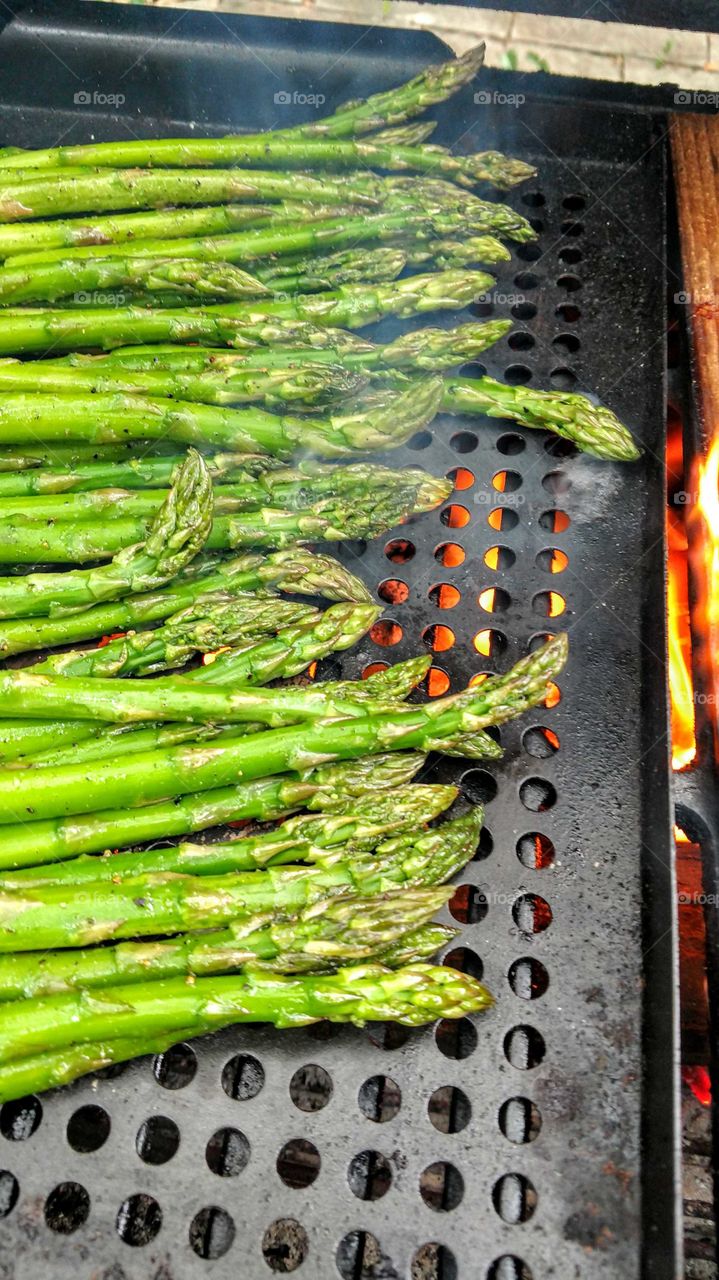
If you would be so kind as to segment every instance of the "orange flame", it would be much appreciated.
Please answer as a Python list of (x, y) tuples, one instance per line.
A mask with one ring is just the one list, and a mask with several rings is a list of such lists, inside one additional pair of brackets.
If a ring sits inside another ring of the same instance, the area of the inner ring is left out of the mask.
[(706, 544), (706, 553), (704, 558), (705, 582), (705, 619), (712, 672), (714, 702), (715, 708), (719, 699), (719, 433), (714, 439), (708, 453), (699, 468), (697, 492), (697, 510), (703, 519)]
[[(671, 503), (667, 508), (667, 540), (668, 554), (667, 613), (672, 755), (672, 766), (675, 772), (685, 768), (695, 759), (696, 751), (694, 694), (692, 676), (692, 654), (688, 589), (688, 545), (686, 527), (681, 508)], [(680, 491), (684, 482), (683, 438), (681, 417), (671, 403), (668, 408), (667, 469), (670, 492)]]
[(684, 1066), (682, 1070), (682, 1080), (689, 1088), (702, 1106), (709, 1107), (712, 1099), (711, 1082), (708, 1070), (702, 1066)]

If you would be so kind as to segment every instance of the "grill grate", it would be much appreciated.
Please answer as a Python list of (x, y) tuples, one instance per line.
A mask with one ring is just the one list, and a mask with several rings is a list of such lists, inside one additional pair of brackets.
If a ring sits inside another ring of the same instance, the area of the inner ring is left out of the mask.
[[(458, 781), (464, 802), (487, 804), (487, 822), (476, 856), (462, 875), (446, 918), (463, 926), (450, 961), (484, 979), (498, 997), (497, 1009), (481, 1019), (417, 1030), (375, 1025), (363, 1031), (325, 1026), (278, 1034), (265, 1027), (230, 1031), (103, 1074), (50, 1096), (7, 1105), (0, 1112), (0, 1235), (8, 1278), (183, 1280), (203, 1275), (254, 1280), (294, 1271), (321, 1280), (526, 1280), (673, 1275), (671, 891), (663, 654), (662, 342), (663, 154), (648, 116), (578, 104), (476, 105), (469, 94), (443, 111), (439, 141), (508, 147), (538, 162), (542, 180), (511, 199), (536, 222), (540, 244), (519, 249), (476, 314), (514, 317), (515, 332), (485, 355), (488, 372), (512, 381), (598, 391), (642, 433), (650, 451), (643, 465), (623, 470), (584, 459), (556, 441), (485, 420), (440, 418), (391, 460), (454, 475), (457, 488), (445, 507), (373, 543), (340, 550), (386, 605), (383, 619), (358, 649), (318, 670), (348, 677), (430, 647), (435, 659), (425, 694), (433, 696), (508, 665), (559, 624), (573, 629), (573, 655), (548, 705), (500, 731), (507, 758), (498, 766), (431, 760), (424, 777)], [(436, 49), (424, 38), (382, 33), (383, 67), (359, 46), (342, 60), (361, 93), (410, 73)], [(280, 24), (274, 67), (304, 89), (320, 54), (351, 46), (347, 33), (303, 23), (294, 51), (291, 24)], [(271, 62), (269, 27), (254, 21), (233, 27), (246, 43), (233, 51), (251, 103), (262, 103), (258, 66), (245, 48), (251, 34)], [(23, 98), (9, 104), (26, 129), (2, 140), (35, 145), (55, 138), (64, 120), (23, 110)], [(187, 126), (186, 84), (165, 80), (168, 117)], [(148, 79), (146, 65), (127, 76), (128, 100)], [(82, 4), (75, 22), (115, 23)], [(117, 121), (93, 117), (98, 137), (117, 133)], [(167, 132), (167, 119), (143, 119), (144, 132)], [(32, 42), (34, 67), (47, 56)], [(508, 82), (487, 76), (490, 92)], [(89, 126), (72, 116), (79, 137)]]

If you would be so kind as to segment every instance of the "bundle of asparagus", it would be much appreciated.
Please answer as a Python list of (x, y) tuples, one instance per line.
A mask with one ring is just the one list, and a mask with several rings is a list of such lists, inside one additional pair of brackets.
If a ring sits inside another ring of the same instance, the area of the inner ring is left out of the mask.
[[(448, 882), (474, 854), (482, 819), (480, 808), (448, 813), (456, 789), (412, 782), (430, 751), (487, 761), (502, 755), (487, 729), (540, 703), (567, 657), (562, 634), (503, 673), (445, 698), (415, 700), (431, 659), (413, 658), (359, 680), (316, 680), (317, 662), (360, 641), (381, 615), (364, 583), (314, 545), (378, 536), (442, 503), (452, 490), (445, 479), (363, 458), (401, 445), (443, 413), (506, 418), (563, 436), (601, 459), (637, 458), (635, 442), (612, 413), (584, 398), (455, 374), (509, 331), (506, 320), (425, 327), (376, 343), (355, 332), (376, 321), (460, 310), (494, 285), (484, 269), (536, 234), (523, 215), (476, 190), (481, 183), (507, 190), (531, 175), (531, 166), (495, 152), (459, 156), (428, 142), (433, 126), (415, 117), (471, 82), (482, 62), (482, 48), (311, 124), (259, 136), (119, 142), (39, 151), (0, 150), (0, 561), (0, 655), (30, 664), (0, 672), (0, 1102), (71, 1080), (86, 1072), (234, 1022), (262, 1020), (279, 1026), (388, 1017), (413, 1025), (482, 1012), (492, 997), (474, 978), (428, 962), (455, 934), (432, 919), (452, 894)], [(215, 843), (210, 829), (229, 823), (239, 829)]]

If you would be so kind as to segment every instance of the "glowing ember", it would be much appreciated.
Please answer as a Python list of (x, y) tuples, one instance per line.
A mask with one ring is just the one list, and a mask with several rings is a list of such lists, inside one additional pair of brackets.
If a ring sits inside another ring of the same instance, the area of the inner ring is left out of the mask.
[(706, 1107), (710, 1106), (712, 1097), (710, 1076), (708, 1070), (702, 1066), (684, 1066), (682, 1070), (682, 1080), (690, 1089), (701, 1105)]

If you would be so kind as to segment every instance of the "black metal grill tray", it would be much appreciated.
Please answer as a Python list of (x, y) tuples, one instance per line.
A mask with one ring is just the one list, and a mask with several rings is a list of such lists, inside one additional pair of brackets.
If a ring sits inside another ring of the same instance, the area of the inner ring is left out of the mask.
[[(433, 626), (450, 627), (456, 642), (435, 660), (457, 690), (476, 673), (510, 665), (537, 634), (567, 625), (573, 644), (558, 703), (501, 730), (506, 759), (496, 767), (431, 761), (425, 777), (457, 778), (467, 800), (487, 799), (486, 837), (465, 874), (465, 959), (497, 995), (496, 1011), (455, 1031), (320, 1028), (279, 1034), (262, 1027), (232, 1031), (0, 1111), (0, 1275), (5, 1280), (236, 1280), (258, 1280), (293, 1270), (314, 1280), (530, 1280), (678, 1275), (675, 1217), (675, 979), (663, 605), (664, 146), (649, 115), (580, 101), (532, 102), (530, 78), (494, 74), (479, 83), (496, 97), (485, 105), (468, 91), (440, 111), (439, 140), (467, 149), (502, 146), (537, 162), (541, 176), (510, 198), (540, 229), (539, 251), (520, 249), (499, 276), (494, 300), (474, 310), (516, 318), (515, 335), (487, 353), (488, 371), (543, 387), (575, 385), (598, 394), (631, 423), (647, 448), (642, 463), (626, 468), (593, 462), (510, 423), (442, 418), (391, 460), (441, 473), (463, 467), (463, 487), (446, 506), (370, 545), (340, 551), (374, 589), (390, 578), (407, 584), (407, 600), (386, 608), (400, 642), (385, 648), (368, 639), (339, 664), (344, 676), (421, 651)], [(84, 4), (22, 7), (0, 36), (1, 143), (35, 146), (73, 140), (279, 126), (313, 108), (276, 106), (275, 92), (323, 93), (327, 111), (348, 95), (375, 91), (446, 55), (438, 42), (422, 34)], [(499, 633), (500, 654), (482, 658), (472, 638), (487, 628)], [(554, 847), (552, 866), (534, 866), (532, 832)], [(124, 94), (121, 105), (75, 103), (77, 93)], [(448, 542), (463, 547), (462, 566), (446, 568), (437, 549)], [(543, 613), (550, 589), (567, 602), (561, 618)], [(546, 571), (551, 548), (569, 557), (564, 573)], [(538, 726), (557, 734), (561, 748), (548, 758)], [(477, 597), (493, 586), (499, 610), (488, 614)], [(502, 507), (509, 513), (499, 533), (487, 518)], [(503, 548), (496, 571), (483, 558), (496, 545)], [(568, 514), (569, 526), (555, 533), (556, 509)], [(465, 508), (467, 522), (458, 527), (449, 506)], [(502, 492), (492, 482), (501, 470), (510, 474)], [(526, 95), (517, 107), (497, 93)]]

